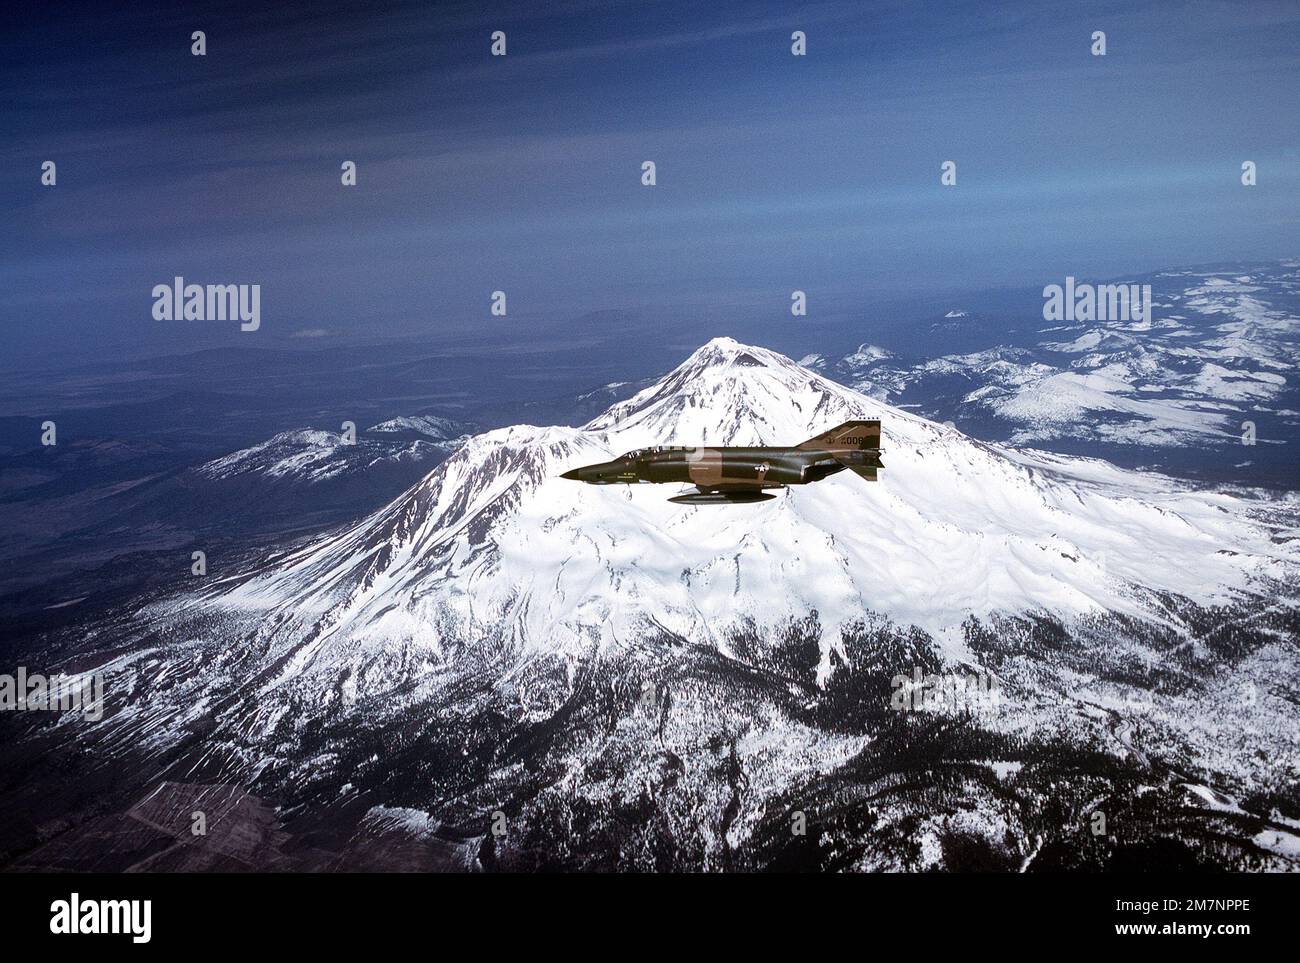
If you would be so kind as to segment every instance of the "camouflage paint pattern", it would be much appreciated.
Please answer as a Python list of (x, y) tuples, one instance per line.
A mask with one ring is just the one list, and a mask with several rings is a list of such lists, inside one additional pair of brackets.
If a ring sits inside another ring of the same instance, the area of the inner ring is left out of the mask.
[(848, 421), (793, 447), (687, 447), (663, 446), (636, 450), (611, 461), (573, 469), (560, 476), (592, 484), (693, 483), (699, 492), (672, 499), (676, 501), (700, 502), (753, 501), (765, 489), (775, 489), (817, 481), (848, 468), (867, 481), (876, 481), (880, 462), (880, 421)]

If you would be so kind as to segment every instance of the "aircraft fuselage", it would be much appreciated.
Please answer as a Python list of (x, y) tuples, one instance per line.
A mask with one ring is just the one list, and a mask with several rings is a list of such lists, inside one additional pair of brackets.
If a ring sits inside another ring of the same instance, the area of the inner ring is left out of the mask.
[(849, 422), (797, 446), (733, 447), (702, 447), (660, 446), (635, 450), (612, 460), (576, 468), (564, 473), (561, 477), (590, 484), (687, 483), (694, 484), (699, 491), (673, 500), (706, 503), (736, 501), (756, 501), (768, 498), (762, 491), (815, 482), (848, 468), (867, 480), (874, 480), (880, 467), (879, 422)]

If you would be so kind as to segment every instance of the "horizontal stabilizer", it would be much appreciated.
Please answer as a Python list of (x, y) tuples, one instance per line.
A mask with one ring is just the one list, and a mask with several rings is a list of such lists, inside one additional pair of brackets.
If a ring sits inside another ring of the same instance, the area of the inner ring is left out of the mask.
[(848, 451), (831, 451), (831, 456), (838, 462), (851, 470), (862, 478), (868, 481), (877, 481), (877, 470), (883, 466), (880, 456), (879, 450), (850, 450)]

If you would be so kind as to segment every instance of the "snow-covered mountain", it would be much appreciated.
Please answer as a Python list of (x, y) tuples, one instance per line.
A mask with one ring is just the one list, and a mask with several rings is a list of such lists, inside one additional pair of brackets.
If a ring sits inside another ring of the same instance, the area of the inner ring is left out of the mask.
[[(809, 359), (815, 369), (876, 398), (920, 409), (936, 419), (980, 426), (986, 436), (1001, 437), (1015, 445), (1034, 444), (1074, 451), (1104, 451), (1119, 446), (1162, 451), (1147, 460), (1187, 467), (1176, 451), (1230, 450), (1223, 467), (1260, 458), (1261, 451), (1241, 447), (1244, 421), (1255, 423), (1259, 446), (1274, 447), (1295, 441), (1300, 427), (1294, 371), (1300, 362), (1300, 263), (1292, 261), (1232, 269), (1169, 271), (1148, 276), (1155, 295), (1152, 319), (1040, 323), (1008, 340), (995, 318), (958, 317), (964, 331), (987, 331), (988, 347), (907, 359), (867, 343), (842, 358), (819, 356)], [(951, 313), (935, 330), (952, 325)]]
[[(825, 634), (822, 669), (843, 627), (872, 613), (937, 634), (956, 629), (971, 615), (1034, 611), (1067, 617), (1106, 610), (1144, 618), (1161, 610), (1150, 600), (1166, 592), (1210, 603), (1231, 601), (1268, 578), (1281, 578), (1297, 553), (1272, 541), (1269, 528), (1249, 521), (1250, 503), (1241, 498), (1194, 491), (1163, 478), (1121, 471), (1103, 463), (988, 446), (837, 385), (769, 351), (718, 338), (660, 382), (578, 429), (515, 427), (479, 435), (407, 494), (356, 527), (279, 560), (268, 572), (218, 589), (210, 604), (235, 610), (286, 607), (322, 620), (310, 654), (302, 651), (279, 681), (332, 663), (319, 650), (359, 635), (385, 646), (505, 633), (524, 651), (561, 651), (574, 657), (634, 635), (652, 621), (679, 636), (710, 640), (723, 649), (725, 628), (743, 617), (769, 627), (795, 615), (817, 611)], [(789, 491), (771, 505), (715, 511), (669, 504), (665, 487), (588, 488), (558, 478), (564, 470), (650, 444), (755, 445), (796, 443), (842, 421), (868, 416), (883, 419), (884, 483), (873, 487), (849, 475)]]
[[(1216, 799), (1214, 833), (1223, 833), (1224, 805), (1273, 842), (1242, 842), (1232, 861), (1295, 859), (1294, 775), (1295, 593), (1300, 547), (1295, 501), (1213, 492), (1096, 461), (992, 446), (860, 394), (766, 349), (715, 338), (664, 378), (579, 428), (515, 426), (472, 437), (416, 485), (370, 517), (183, 596), (154, 603), (105, 631), (103, 659), (80, 655), (78, 667), (106, 672), (118, 697), (101, 728), (105, 748), (183, 762), (192, 778), (236, 779), (304, 805), (333, 805), (358, 793), (373, 805), (414, 808), (471, 836), (494, 809), (509, 812), (516, 828), (509, 840), (483, 836), (486, 862), (657, 865), (655, 832), (671, 836), (671, 866), (781, 865), (783, 859), (862, 868), (959, 865), (949, 841), (971, 837), (994, 865), (1057, 864), (1119, 857), (1086, 852), (1076, 815), (1042, 816), (1044, 786), (1068, 796), (1070, 810), (1102, 795), (1116, 811), (1132, 806), (1133, 779), (1146, 780), (1163, 806)], [(881, 418), (885, 467), (872, 485), (847, 472), (757, 505), (689, 506), (667, 502), (673, 486), (591, 487), (560, 479), (562, 471), (647, 445), (794, 444), (848, 419)], [(1008, 698), (994, 717), (889, 711), (895, 675), (991, 672)], [(886, 789), (914, 766), (950, 768), (934, 805)], [(789, 810), (814, 811), (831, 844), (789, 837)], [(1150, 814), (1133, 817), (1127, 846), (1161, 833)], [(632, 848), (607, 835), (631, 817), (636, 826)]]
[(405, 433), (412, 433), (437, 441), (452, 441), (464, 436), (467, 425), (444, 417), (429, 415), (416, 415), (412, 416), (399, 416), (370, 427), (369, 432), (398, 434)]
[(194, 470), (198, 476), (210, 479), (229, 479), (244, 476), (253, 476), (310, 483), (369, 472), (381, 464), (418, 463), (438, 459), (465, 440), (467, 427), (433, 415), (395, 418), (373, 426), (350, 441), (343, 433), (309, 428), (280, 432), (264, 442), (211, 461)]

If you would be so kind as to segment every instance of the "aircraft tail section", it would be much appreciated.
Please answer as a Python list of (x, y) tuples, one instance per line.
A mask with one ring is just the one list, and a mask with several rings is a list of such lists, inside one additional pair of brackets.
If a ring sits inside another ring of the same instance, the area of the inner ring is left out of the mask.
[(855, 420), (845, 422), (796, 446), (802, 449), (851, 449), (871, 451), (880, 449), (881, 425), (880, 420)]
[(877, 481), (878, 471), (883, 466), (880, 459), (881, 425), (880, 420), (855, 420), (843, 423), (799, 445), (800, 449), (824, 450), (836, 461), (867, 481)]

